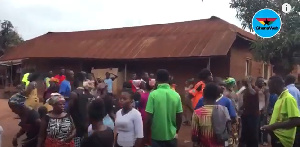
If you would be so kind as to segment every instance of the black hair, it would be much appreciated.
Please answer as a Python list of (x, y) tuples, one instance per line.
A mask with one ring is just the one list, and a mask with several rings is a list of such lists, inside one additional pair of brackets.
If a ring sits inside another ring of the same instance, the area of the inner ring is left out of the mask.
[(220, 94), (220, 90), (218, 85), (217, 87), (217, 84), (213, 83), (208, 83), (205, 87), (203, 93), (203, 97), (207, 99), (215, 100), (219, 98)]
[(169, 83), (169, 74), (168, 70), (164, 69), (159, 69), (157, 72), (157, 80), (156, 78), (157, 82), (162, 83)]
[(40, 74), (35, 72), (36, 73), (31, 73), (28, 77), (28, 81), (30, 82), (38, 80), (38, 79), (40, 76)]
[(210, 70), (205, 68), (206, 69), (202, 69), (198, 75), (198, 78), (203, 81), (205, 81), (210, 75), (211, 77), (211, 71)]
[(282, 87), (286, 86), (285, 85), (285, 83), (282, 77), (278, 76), (273, 76), (269, 78), (269, 81), (275, 82), (276, 84)]
[(44, 115), (45, 117), (48, 112), (47, 108), (45, 106), (41, 106), (38, 108), (38, 112), (41, 119), (42, 117), (43, 119)]
[(288, 75), (287, 75), (285, 79), (285, 83), (286, 85), (293, 84), (296, 82), (296, 77), (290, 74)]
[(83, 82), (85, 79), (85, 74), (82, 72), (78, 72), (80, 73), (76, 73), (74, 76), (74, 83), (73, 83), (75, 88), (79, 87), (81, 83), (82, 85), (83, 83)]
[(104, 100), (102, 99), (97, 99), (93, 101), (92, 102), (89, 106), (88, 109), (88, 114), (89, 118), (94, 120), (95, 121), (99, 121), (103, 120), (103, 119), (107, 113), (106, 114)]
[(130, 82), (124, 82), (123, 85), (123, 89), (126, 88), (132, 88), (132, 86)]
[(256, 78), (258, 79), (256, 80), (260, 79), (264, 79), (264, 78), (260, 76)]
[(134, 94), (134, 91), (133, 93), (131, 89), (127, 88), (123, 88), (122, 92), (125, 92), (129, 94), (131, 99), (133, 99), (135, 101), (139, 101), (141, 97), (140, 93), (136, 92)]

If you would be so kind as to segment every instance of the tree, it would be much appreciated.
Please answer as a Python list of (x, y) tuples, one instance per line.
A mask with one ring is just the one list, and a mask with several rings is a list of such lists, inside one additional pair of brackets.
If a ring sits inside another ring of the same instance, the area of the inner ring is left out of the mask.
[(0, 50), (2, 53), (2, 54), (8, 49), (14, 46), (19, 44), (19, 43), (23, 42), (23, 40), (17, 32), (14, 27), (10, 21), (4, 20), (2, 23), (0, 20), (1, 25), (0, 32)]
[[(231, 0), (230, 7), (236, 9), (236, 17), (241, 20), (243, 29), (248, 28), (253, 32), (252, 25), (252, 19), (256, 12), (261, 9), (268, 8), (272, 9), (278, 13), (281, 17), (282, 22), (282, 26), (280, 32), (275, 36), (271, 38), (265, 39), (259, 37), (253, 42), (251, 46), (252, 50), (255, 60), (259, 61), (263, 61), (272, 64), (274, 73), (278, 74), (283, 76), (289, 74), (293, 69), (294, 65), (300, 64), (300, 12), (300, 2), (297, 0), (241, 0)], [(285, 14), (282, 10), (282, 3), (289, 3), (292, 7), (292, 12)]]

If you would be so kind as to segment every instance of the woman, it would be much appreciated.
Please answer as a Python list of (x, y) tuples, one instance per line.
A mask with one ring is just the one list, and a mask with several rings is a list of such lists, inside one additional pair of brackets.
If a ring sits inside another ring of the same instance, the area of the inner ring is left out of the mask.
[(36, 80), (37, 81), (39, 77), (39, 74), (35, 73), (33, 73), (29, 75), (28, 79), (30, 83), (29, 84), (25, 90), (24, 94), (27, 98), (25, 102), (25, 105), (34, 109), (37, 110), (40, 105), (38, 96), (37, 95), (37, 84)]
[(19, 94), (15, 94), (9, 99), (8, 104), (12, 111), (20, 117), (21, 121), (19, 124), (19, 125), (21, 128), (14, 138), (13, 139), (13, 146), (16, 147), (18, 146), (18, 138), (19, 138), (24, 134), (26, 134), (26, 139), (21, 142), (23, 142), (22, 147), (35, 147), (37, 144), (39, 129), (41, 121), (39, 117), (39, 113), (34, 110), (24, 105), (26, 98), (23, 96)]
[[(220, 91), (219, 87), (215, 84), (214, 83), (211, 83), (207, 84), (203, 92), (204, 100), (204, 106), (200, 108), (195, 110), (193, 115), (192, 122), (192, 140), (194, 144), (194, 146), (207, 147), (224, 147), (225, 143), (225, 140), (221, 141), (217, 136), (215, 128), (219, 126), (226, 127), (223, 129), (226, 129), (231, 126), (229, 126), (230, 117), (228, 111), (226, 107), (220, 105), (216, 105), (216, 101), (220, 96)], [(218, 109), (224, 112), (223, 113), (219, 113), (225, 115), (227, 120), (222, 120), (222, 121), (221, 123), (220, 121), (218, 126), (214, 126), (213, 110), (218, 110)]]
[(106, 114), (105, 109), (105, 101), (104, 103), (103, 99), (96, 99), (89, 105), (88, 110), (88, 114), (91, 125), (92, 123), (92, 128), (91, 133), (89, 136), (89, 137), (83, 139), (81, 147), (102, 147), (100, 146), (107, 147), (113, 147), (114, 138), (114, 134), (112, 129), (103, 124), (103, 119)]
[(115, 147), (141, 147), (142, 143), (143, 135), (143, 125), (141, 113), (139, 111), (132, 107), (132, 103), (134, 102), (134, 95), (131, 89), (124, 89), (119, 100), (120, 104), (122, 105), (122, 109), (121, 109), (116, 113), (116, 117), (115, 126), (117, 134), (116, 139)]
[(64, 110), (65, 100), (62, 95), (56, 93), (51, 96), (51, 97), (48, 102), (53, 107), (53, 111), (45, 116), (42, 120), (39, 136), (38, 143), (37, 147), (74, 147), (74, 144), (73, 139), (75, 135), (76, 130), (75, 129), (73, 121), (70, 115), (64, 112)]
[(141, 114), (143, 122), (144, 130), (143, 129), (144, 134), (143, 145), (148, 146), (152, 145), (151, 144), (151, 134), (145, 134), (146, 132), (150, 132), (151, 129), (146, 127), (147, 126), (146, 123), (146, 110), (145, 112), (146, 106), (150, 92), (152, 89), (149, 83), (150, 82), (146, 82), (145, 87), (143, 87), (144, 91), (145, 92), (141, 93), (140, 92), (141, 96), (139, 104), (139, 110)]
[(49, 82), (50, 85), (47, 89), (44, 94), (44, 101), (45, 99), (44, 106), (46, 107), (48, 112), (49, 112), (53, 110), (52, 106), (47, 103), (46, 101), (50, 98), (52, 93), (57, 93), (59, 89), (58, 82), (59, 84), (59, 80), (56, 78), (52, 77)]

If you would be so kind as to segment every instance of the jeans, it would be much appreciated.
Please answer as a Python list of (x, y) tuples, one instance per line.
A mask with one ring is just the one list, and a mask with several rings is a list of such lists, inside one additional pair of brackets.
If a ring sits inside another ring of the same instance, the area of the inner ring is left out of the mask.
[(242, 115), (241, 117), (242, 125), (241, 136), (240, 143), (248, 147), (258, 147), (258, 129), (257, 129), (259, 125), (259, 116), (251, 115)]
[(267, 132), (260, 129), (262, 126), (267, 125), (267, 116), (263, 114), (260, 114), (259, 123), (258, 132), (259, 130), (259, 142), (262, 143), (267, 143), (268, 141), (268, 134)]
[(152, 138), (152, 146), (150, 147), (177, 147), (177, 140), (175, 137), (173, 140), (165, 141), (161, 141), (153, 140)]

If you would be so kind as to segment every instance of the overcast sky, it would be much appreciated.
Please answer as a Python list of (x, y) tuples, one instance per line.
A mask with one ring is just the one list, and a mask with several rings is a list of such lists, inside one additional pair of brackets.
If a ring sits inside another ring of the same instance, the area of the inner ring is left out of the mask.
[(39, 36), (48, 32), (59, 32), (74, 31), (87, 30), (104, 29), (122, 27), (156, 24), (175, 22), (201, 19), (208, 18), (214, 15), (240, 27), (240, 22), (235, 18), (236, 10), (228, 8), (230, 0), (204, 0), (204, 2), (201, 0), (124, 0), (0, 0), (0, 20), (10, 20), (17, 29), (20, 35), (26, 40)]

